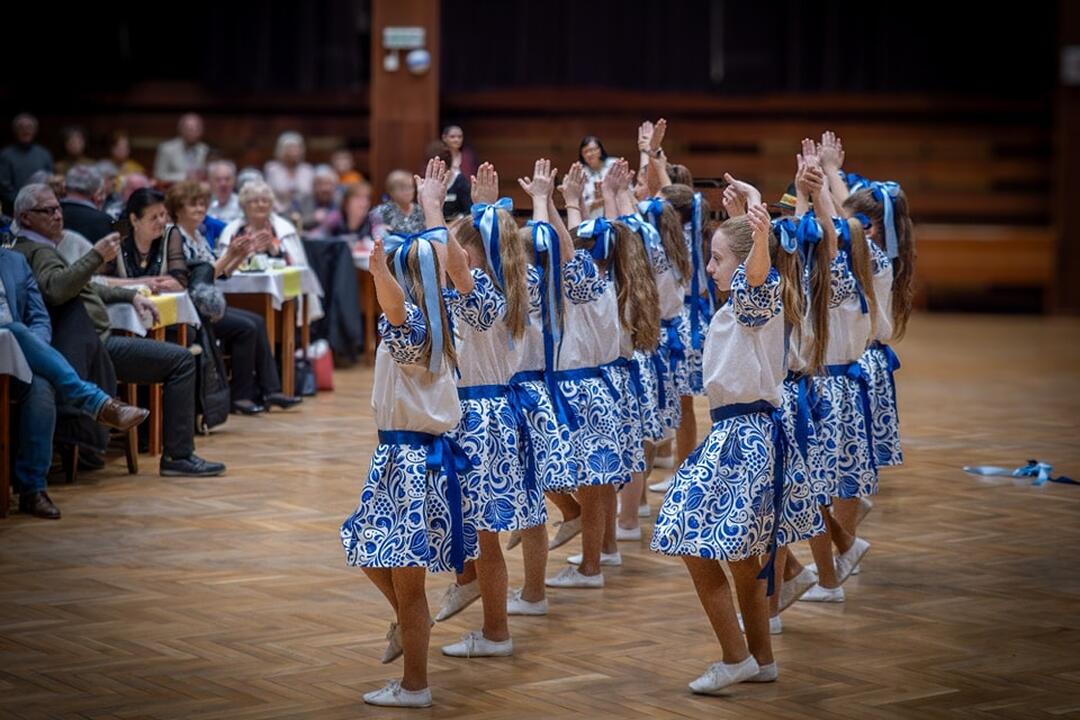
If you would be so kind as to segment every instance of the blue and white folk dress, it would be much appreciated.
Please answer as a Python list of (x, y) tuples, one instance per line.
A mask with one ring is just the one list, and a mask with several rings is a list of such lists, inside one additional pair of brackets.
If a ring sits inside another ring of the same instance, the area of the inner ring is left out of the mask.
[[(784, 466), (788, 461), (801, 462), (799, 454), (790, 452), (790, 433), (779, 410), (782, 383), (787, 372), (780, 275), (772, 268), (765, 282), (756, 288), (748, 286), (743, 265), (733, 275), (729, 300), (712, 316), (704, 346), (705, 388), (710, 402), (713, 424), (705, 440), (675, 473), (656, 520), (651, 546), (653, 550), (664, 554), (734, 561), (768, 553), (773, 540), (785, 537)], [(797, 536), (795, 529), (787, 530), (786, 540)], [(803, 512), (818, 512), (815, 503)]]
[(878, 310), (875, 323), (875, 337), (859, 361), (868, 378), (870, 407), (872, 416), (873, 450), (876, 464), (879, 468), (903, 464), (894, 373), (901, 365), (895, 352), (889, 345), (893, 335), (892, 318), (892, 302), (893, 266), (887, 255), (878, 245), (868, 238), (873, 258), (873, 281)]
[[(648, 385), (649, 396), (655, 399), (655, 421), (652, 413), (643, 414), (643, 422), (645, 438), (657, 440), (668, 435), (679, 426), (681, 419), (681, 404), (679, 399), (683, 389), (688, 389), (688, 381), (685, 348), (680, 337), (684, 304), (685, 288), (662, 245), (649, 249), (659, 297), (661, 325), (660, 344), (654, 353), (648, 354), (637, 351), (634, 357), (642, 367), (643, 382)], [(651, 371), (645, 365), (646, 358), (652, 366)]]
[(633, 464), (629, 438), (635, 434), (631, 412), (625, 405), (629, 373), (606, 373), (604, 367), (620, 359), (620, 340), (622, 333), (614, 284), (608, 273), (599, 271), (589, 254), (579, 250), (574, 257), (584, 264), (592, 266), (589, 282), (566, 289), (570, 302), (565, 306), (564, 327), (556, 374), (559, 390), (569, 406), (572, 416), (571, 441), (579, 472), (577, 485), (623, 484), (629, 482)]
[(851, 271), (846, 252), (841, 249), (831, 265), (831, 293), (829, 313), (829, 336), (825, 356), (826, 365), (813, 380), (816, 399), (815, 415), (817, 419), (815, 429), (820, 451), (812, 456), (814, 481), (819, 493), (829, 497), (848, 498), (872, 495), (877, 492), (877, 472), (871, 448), (868, 380), (859, 363), (869, 342), (871, 327), (870, 315), (865, 310), (857, 280)]
[[(676, 379), (680, 396), (705, 395), (702, 370), (703, 341), (711, 318), (711, 306), (706, 287), (701, 288), (701, 294), (695, 299), (691, 293), (688, 281), (683, 301), (683, 306), (680, 312), (679, 339), (684, 348), (685, 362), (685, 370)], [(695, 257), (691, 223), (685, 223), (683, 227), (683, 236), (691, 258)], [(692, 268), (692, 272), (698, 272), (698, 268)]]
[(462, 419), (453, 367), (445, 362), (438, 373), (430, 373), (423, 355), (428, 329), (423, 312), (413, 304), (406, 303), (406, 319), (401, 326), (392, 326), (383, 315), (379, 321), (380, 342), (376, 354), (372, 402), (379, 438), (357, 508), (343, 523), (339, 532), (348, 565), (373, 568), (424, 567), (433, 572), (449, 571), (478, 555), (474, 510), (460, 483), (470, 461), (447, 436)]
[(473, 269), (474, 290), (470, 293), (446, 292), (447, 306), (454, 319), (459, 371), (458, 395), (461, 401), (461, 421), (450, 434), (476, 463), (464, 476), (463, 486), (474, 510), (474, 520), (478, 530), (495, 532), (525, 529), (546, 523), (546, 509), (533, 455), (528, 445), (530, 439), (525, 407), (534, 404), (527, 396), (527, 391), (510, 385), (510, 379), (520, 368), (525, 347), (519, 339), (514, 341), (505, 320), (506, 299), (484, 270)]
[[(519, 369), (510, 380), (511, 385), (521, 388), (532, 402), (527, 404), (525, 414), (528, 421), (529, 436), (526, 450), (532, 454), (533, 464), (542, 489), (546, 492), (572, 492), (576, 490), (583, 471), (572, 441), (568, 420), (557, 411), (554, 395), (562, 395), (556, 378), (558, 346), (553, 336), (549, 340), (552, 344), (550, 368), (546, 352), (543, 313), (543, 268), (529, 264), (527, 274), (530, 302), (529, 320), (522, 339), (514, 342), (522, 349)], [(562, 264), (562, 283), (563, 299), (566, 304), (588, 302), (598, 298), (604, 287), (595, 264), (587, 252), (579, 251), (570, 260)]]

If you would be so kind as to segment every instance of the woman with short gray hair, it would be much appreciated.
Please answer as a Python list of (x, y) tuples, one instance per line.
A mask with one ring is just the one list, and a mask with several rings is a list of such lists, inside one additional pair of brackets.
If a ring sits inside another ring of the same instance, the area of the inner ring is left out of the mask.
[(277, 140), (274, 159), (265, 165), (265, 177), (276, 198), (276, 210), (283, 213), (300, 196), (310, 194), (313, 188), (314, 174), (312, 166), (305, 161), (305, 144), (303, 136), (299, 133), (290, 131), (282, 133)]

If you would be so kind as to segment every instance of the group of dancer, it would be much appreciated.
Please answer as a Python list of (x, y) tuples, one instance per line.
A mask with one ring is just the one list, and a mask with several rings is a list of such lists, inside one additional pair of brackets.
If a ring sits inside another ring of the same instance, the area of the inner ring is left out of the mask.
[[(556, 187), (556, 169), (544, 158), (519, 183), (532, 202), (532, 219), (519, 228), (510, 198), (499, 198), (497, 172), (485, 162), (472, 180), (472, 215), (447, 224), (442, 212), (450, 173), (438, 158), (415, 180), (427, 230), (376, 239), (370, 265), (381, 310), (372, 401), (379, 439), (357, 507), (340, 528), (348, 564), (362, 568), (394, 610), (383, 663), (404, 655), (404, 677), (363, 696), (370, 705), (430, 707), (427, 667), (430, 628), (480, 598), (484, 624), (441, 652), (457, 658), (508, 656), (515, 652), (507, 616), (548, 614), (547, 588), (603, 588), (602, 566), (622, 564), (617, 543), (641, 538), (637, 517), (648, 514), (645, 480), (659, 447), (674, 440), (676, 467), (655, 520), (651, 550), (682, 558), (723, 652), (689, 687), (695, 693), (714, 694), (735, 683), (778, 680), (770, 635), (782, 632), (781, 613), (795, 601), (843, 602), (844, 585), (870, 547), (857, 531), (877, 491), (879, 469), (902, 462), (893, 371), (900, 366), (888, 343), (905, 332), (913, 291), (914, 241), (906, 197), (899, 185), (845, 173), (842, 141), (832, 133), (803, 141), (788, 207), (773, 219), (758, 189), (726, 174), (723, 221), (716, 219), (685, 167), (670, 164), (661, 148), (666, 121), (639, 128), (640, 168), (616, 159), (599, 185), (603, 215), (588, 217), (586, 168), (576, 162)], [(523, 549), (524, 586), (511, 592), (499, 533)], [(433, 619), (425, 595), (426, 572), (457, 573)], [(581, 553), (547, 578), (548, 551), (581, 534)], [(693, 398), (707, 396), (711, 427), (699, 445)], [(554, 539), (548, 540), (546, 498), (564, 515)], [(815, 564), (803, 566), (788, 549), (808, 540)]]

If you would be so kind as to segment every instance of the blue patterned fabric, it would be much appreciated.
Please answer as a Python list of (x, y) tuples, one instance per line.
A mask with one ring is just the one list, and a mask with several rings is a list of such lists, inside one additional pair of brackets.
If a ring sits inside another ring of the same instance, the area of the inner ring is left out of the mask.
[(703, 442), (675, 473), (658, 514), (651, 543), (651, 549), (662, 554), (733, 561), (768, 553), (773, 529), (774, 470), (775, 454), (772, 437), (773, 419), (768, 413), (751, 413), (715, 422)]
[(813, 384), (817, 397), (815, 434), (819, 451), (811, 454), (812, 466), (811, 470), (816, 494), (831, 497), (848, 498), (874, 495), (877, 491), (877, 474), (872, 454), (863, 407), (862, 388), (857, 380), (847, 375), (824, 375), (813, 377)]
[(765, 281), (759, 286), (751, 287), (746, 279), (745, 265), (740, 265), (732, 277), (729, 299), (737, 321), (743, 326), (752, 328), (761, 327), (782, 311), (780, 275), (774, 267), (770, 267)]
[(463, 493), (468, 497), (474, 514), (473, 519), (478, 530), (495, 532), (525, 529), (546, 523), (546, 510), (540, 483), (526, 481), (526, 463), (533, 461), (525, 454), (528, 437), (524, 436), (525, 416), (519, 417), (509, 402), (504, 385), (495, 397), (469, 397), (468, 391), (479, 388), (461, 388), (462, 420), (450, 435), (475, 461), (475, 465), (462, 476)]
[(517, 385), (534, 400), (534, 407), (525, 412), (530, 437), (529, 450), (532, 454), (538, 483), (544, 492), (572, 492), (577, 489), (579, 480), (582, 474), (581, 465), (575, 454), (571, 431), (563, 424), (558, 422), (548, 387), (540, 371), (520, 373), (511, 380), (511, 385)]
[[(373, 454), (366, 482), (356, 509), (341, 525), (340, 536), (348, 564), (352, 566), (385, 568), (402, 567), (425, 567), (431, 572), (447, 572), (454, 569), (451, 528), (453, 515), (446, 471), (435, 473), (428, 470), (428, 450), (425, 446), (379, 443)], [(475, 559), (478, 554), (477, 529), (474, 519), (475, 511), (467, 496), (463, 496), (462, 505), (464, 548), (465, 559)]]
[(690, 320), (690, 305), (687, 301), (680, 316), (680, 325), (679, 329), (680, 337), (685, 349), (684, 351), (685, 373), (677, 382), (680, 386), (680, 396), (701, 396), (705, 394), (704, 389), (702, 363), (703, 352), (701, 348), (694, 348), (691, 341)]
[(601, 367), (607, 381), (618, 396), (616, 407), (622, 431), (619, 436), (622, 462), (627, 473), (645, 472), (643, 409), (644, 384), (636, 366), (632, 359), (620, 358)]
[(623, 484), (630, 481), (630, 471), (624, 458), (625, 438), (632, 433), (628, 412), (612, 412), (619, 402), (613, 394), (611, 386), (599, 368), (581, 370), (561, 371), (555, 374), (560, 390), (581, 422), (581, 426), (570, 434), (573, 457), (578, 470), (577, 485)]
[(473, 291), (465, 295), (454, 289), (445, 289), (443, 293), (448, 311), (453, 313), (455, 319), (466, 323), (476, 330), (482, 332), (491, 328), (505, 313), (506, 305), (505, 298), (488, 275), (482, 269), (474, 268), (471, 272), (474, 283)]
[(895, 370), (901, 366), (894, 352), (889, 346), (874, 342), (859, 360), (868, 381), (872, 419), (873, 447), (877, 466), (882, 467), (895, 466), (903, 463), (903, 454), (901, 446), (894, 374)]
[(423, 313), (418, 306), (405, 302), (406, 318), (402, 325), (398, 326), (391, 325), (384, 315), (379, 316), (378, 331), (381, 342), (385, 345), (392, 359), (399, 364), (405, 365), (422, 364), (423, 360), (423, 344), (427, 338), (427, 327)]
[[(689, 333), (682, 315), (661, 322), (661, 335), (660, 350), (669, 367), (668, 376), (673, 397), (668, 399), (668, 405), (674, 404), (675, 411), (681, 413), (681, 404), (678, 397), (694, 395), (690, 386), (690, 372), (687, 356), (687, 352), (689, 344)], [(677, 416), (673, 421), (675, 427), (680, 421)]]
[[(654, 356), (660, 359), (661, 366), (664, 364), (659, 352), (647, 354), (639, 350), (634, 352), (632, 360), (639, 375), (643, 393), (638, 399), (641, 431), (644, 439), (657, 441), (664, 437), (669, 426), (665, 418), (670, 415), (670, 407), (661, 408), (659, 399), (660, 393), (660, 384), (664, 376), (658, 375)], [(667, 403), (667, 388), (665, 388), (664, 398)]]

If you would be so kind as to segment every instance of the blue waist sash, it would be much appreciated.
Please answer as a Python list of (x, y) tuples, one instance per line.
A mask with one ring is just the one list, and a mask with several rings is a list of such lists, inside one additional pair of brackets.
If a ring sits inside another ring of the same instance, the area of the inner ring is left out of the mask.
[(825, 365), (823, 375), (837, 377), (849, 377), (858, 383), (871, 464), (873, 468), (877, 467), (872, 424), (872, 414), (870, 398), (869, 377), (858, 361), (847, 364)]
[(558, 384), (557, 373), (540, 370), (530, 370), (517, 372), (509, 381), (510, 387), (515, 387), (527, 382), (543, 382), (547, 388), (558, 423), (572, 430), (578, 429), (582, 423), (582, 419), (577, 415), (565, 394)]
[(513, 414), (523, 446), (525, 475), (526, 486), (532, 491), (537, 488), (535, 457), (533, 451), (527, 412), (535, 412), (539, 410), (539, 402), (527, 389), (520, 385), (501, 385), (493, 384), (458, 388), (459, 399), (463, 401), (468, 400), (505, 398)]
[(775, 590), (775, 560), (777, 552), (777, 538), (783, 511), (784, 479), (788, 440), (783, 424), (783, 410), (766, 401), (760, 400), (755, 402), (730, 404), (710, 409), (710, 416), (714, 424), (727, 419), (740, 416), (759, 413), (769, 414), (772, 421), (771, 433), (774, 451), (773, 494), (773, 526), (769, 544), (769, 558), (756, 579), (767, 579), (767, 595), (771, 596)]
[(465, 560), (464, 538), (463, 497), (458, 473), (467, 471), (472, 468), (474, 462), (460, 445), (448, 436), (411, 431), (390, 431), (378, 430), (379, 443), (391, 445), (406, 445), (412, 447), (424, 447), (427, 452), (426, 464), (428, 472), (438, 474), (443, 470), (447, 478), (447, 502), (451, 517), (451, 559), (456, 571), (462, 574)]
[(661, 321), (661, 327), (665, 333), (663, 345), (667, 349), (669, 356), (669, 363), (671, 372), (675, 373), (677, 366), (677, 361), (685, 359), (685, 347), (682, 342), (679, 332), (681, 325), (681, 317), (678, 317)]
[[(627, 358), (619, 357), (612, 361), (601, 366), (601, 368), (622, 369), (628, 370), (633, 390), (640, 404), (645, 398), (645, 394), (640, 375), (640, 369), (637, 363)], [(606, 374), (601, 375), (611, 391), (616, 402), (621, 401), (621, 395), (616, 389)]]
[(815, 415), (818, 405), (817, 393), (810, 375), (798, 375), (790, 371), (785, 381), (793, 384), (796, 389), (795, 440), (805, 461), (809, 459), (809, 434), (816, 421), (821, 419)]
[(663, 412), (667, 407), (667, 394), (666, 389), (668, 369), (664, 362), (659, 349), (649, 354), (656, 376), (657, 388), (657, 396), (658, 408)]
[(712, 310), (708, 297), (700, 295), (685, 295), (684, 304), (690, 309), (690, 322), (691, 344), (695, 350), (702, 350), (704, 336), (703, 325), (707, 326), (712, 314)]

